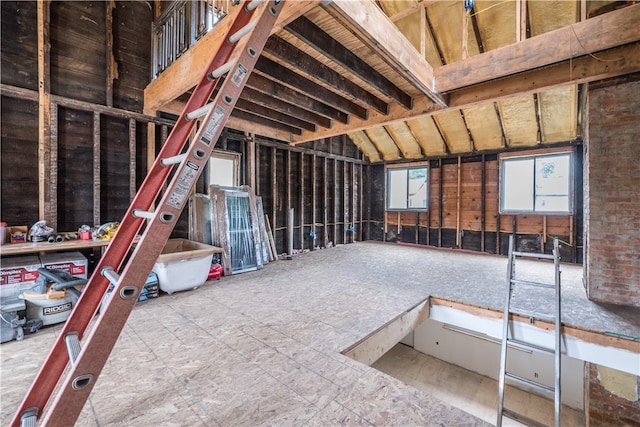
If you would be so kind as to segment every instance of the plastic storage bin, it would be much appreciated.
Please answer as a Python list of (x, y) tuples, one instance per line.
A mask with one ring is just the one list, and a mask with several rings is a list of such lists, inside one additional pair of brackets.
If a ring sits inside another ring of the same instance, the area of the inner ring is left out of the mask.
[(153, 268), (153, 272), (157, 273), (160, 290), (170, 294), (174, 292), (196, 288), (203, 284), (207, 279), (211, 265), (213, 254), (219, 249), (213, 246), (185, 239), (169, 239), (163, 250), (159, 256)]

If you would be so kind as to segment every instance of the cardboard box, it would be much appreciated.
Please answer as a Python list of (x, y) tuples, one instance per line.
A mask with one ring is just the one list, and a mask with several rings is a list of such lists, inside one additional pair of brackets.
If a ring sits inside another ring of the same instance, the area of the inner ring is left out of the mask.
[(37, 269), (43, 267), (37, 255), (28, 255), (26, 256), (2, 258), (0, 261), (0, 298), (5, 299), (15, 299), (23, 292), (29, 290), (34, 287), (39, 276)]
[(88, 261), (86, 257), (79, 252), (63, 252), (59, 253), (45, 253), (40, 256), (40, 260), (43, 267), (50, 269), (54, 269), (63, 270), (74, 276), (87, 279), (88, 270)]
[(25, 243), (27, 238), (27, 234), (28, 228), (27, 226), (13, 226), (9, 227), (8, 226), (10, 238), (10, 243)]

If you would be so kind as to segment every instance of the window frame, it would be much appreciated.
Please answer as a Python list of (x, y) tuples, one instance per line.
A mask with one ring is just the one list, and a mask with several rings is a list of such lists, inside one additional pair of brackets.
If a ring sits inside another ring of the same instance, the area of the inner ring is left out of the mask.
[[(426, 212), (429, 210), (430, 192), (430, 166), (428, 162), (421, 162), (409, 165), (405, 164), (391, 165), (386, 165), (385, 170), (385, 211), (394, 212)], [(409, 170), (424, 169), (426, 170), (425, 198), (426, 202), (426, 207), (422, 208), (408, 206), (409, 202)], [(390, 171), (396, 171), (398, 170), (405, 170), (407, 177), (406, 198), (405, 202), (407, 207), (403, 208), (390, 208), (389, 205), (390, 199), (389, 195), (390, 189)]]
[(213, 172), (212, 161), (214, 158), (227, 160), (231, 160), (234, 162), (233, 169), (233, 179), (234, 183), (231, 187), (236, 187), (240, 186), (240, 163), (241, 155), (238, 153), (226, 151), (218, 150), (213, 150), (207, 163), (208, 168), (207, 175), (207, 186), (215, 185), (223, 187), (230, 187), (217, 184), (212, 183), (213, 175), (212, 177)]
[[(517, 152), (500, 153), (498, 157), (499, 163), (499, 180), (498, 184), (499, 188), (499, 214), (508, 215), (524, 214), (531, 215), (545, 215), (549, 216), (554, 215), (560, 216), (575, 215), (575, 190), (574, 186), (575, 178), (575, 147), (562, 147), (556, 148)], [(568, 184), (568, 210), (564, 211), (544, 211), (536, 210), (536, 162), (540, 159), (569, 155), (568, 168), (569, 181)], [(505, 175), (506, 171), (505, 162), (516, 160), (525, 160), (528, 159), (533, 159), (533, 176), (532, 209), (507, 209), (504, 207), (505, 199)]]

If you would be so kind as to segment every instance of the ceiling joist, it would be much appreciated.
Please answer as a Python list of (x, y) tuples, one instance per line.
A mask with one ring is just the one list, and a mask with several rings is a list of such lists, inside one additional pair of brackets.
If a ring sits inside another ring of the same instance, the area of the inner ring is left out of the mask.
[[(404, 92), (385, 77), (364, 61), (343, 46), (311, 21), (304, 17), (300, 17), (285, 27), (286, 30), (315, 49), (317, 51), (337, 64), (351, 72), (363, 81), (369, 83), (382, 93), (408, 109), (412, 108), (412, 100), (411, 96)], [(357, 3), (360, 4), (366, 4), (369, 2)]]
[(290, 66), (303, 70), (307, 74), (322, 82), (336, 91), (352, 99), (357, 100), (382, 113), (387, 115), (389, 108), (388, 104), (349, 80), (342, 74), (329, 67), (277, 36), (273, 36), (267, 42), (264, 49), (267, 53)]

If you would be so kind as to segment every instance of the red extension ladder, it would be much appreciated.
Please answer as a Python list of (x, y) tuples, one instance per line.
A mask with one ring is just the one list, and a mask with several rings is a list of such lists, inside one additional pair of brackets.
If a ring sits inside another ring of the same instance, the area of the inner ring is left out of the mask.
[[(218, 138), (268, 38), (283, 5), (281, 0), (245, 0), (208, 68), (193, 93), (118, 228), (48, 356), (27, 393), (12, 421), (12, 426), (35, 426), (39, 420), (43, 425), (69, 426), (75, 423), (107, 360), (132, 310), (146, 279), (169, 237), (194, 185), (207, 162)], [(112, 295), (99, 315), (93, 320), (111, 281), (115, 285)], [(220, 78), (226, 76), (213, 102), (207, 105)], [(187, 145), (188, 139), (199, 117), (201, 122), (194, 139)], [(140, 232), (142, 238), (134, 245), (134, 239)], [(162, 193), (161, 200), (154, 209), (155, 201)]]

